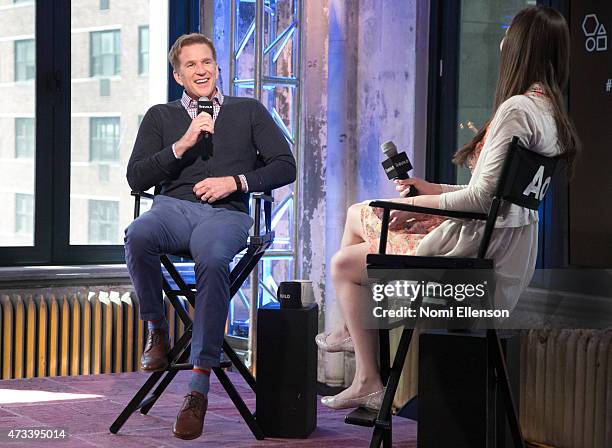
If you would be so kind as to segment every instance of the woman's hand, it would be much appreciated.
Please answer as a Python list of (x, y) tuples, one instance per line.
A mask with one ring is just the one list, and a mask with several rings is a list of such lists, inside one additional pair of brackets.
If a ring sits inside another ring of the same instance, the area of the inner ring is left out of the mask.
[(415, 189), (418, 195), (438, 195), (442, 193), (442, 189), (439, 184), (431, 183), (423, 179), (414, 177), (407, 179), (397, 179), (393, 181), (396, 185), (396, 190), (399, 191), (402, 197), (406, 197), (410, 193), (411, 189)]
[[(389, 229), (392, 230), (397, 230), (403, 227), (405, 227), (407, 222), (412, 220), (413, 221), (420, 219), (424, 215), (417, 213), (399, 210), (390, 210)], [(398, 198), (390, 200), (391, 202), (404, 203), (402, 204), (414, 205), (414, 198)], [(380, 217), (382, 218), (382, 212)]]
[(392, 230), (396, 230), (400, 229), (405, 226), (408, 221), (417, 219), (417, 214), (410, 212), (398, 210), (393, 210), (390, 212), (389, 229)]
[[(389, 217), (389, 230), (410, 229), (414, 223), (415, 224), (431, 220), (432, 219), (432, 215), (420, 213), (421, 212), (413, 212), (398, 210), (391, 210)], [(437, 196), (429, 196), (425, 197), (421, 197), (417, 198), (413, 197), (407, 198), (396, 198), (390, 199), (387, 201), (405, 204), (423, 206), (420, 204), (415, 204), (415, 200), (421, 201), (430, 198), (435, 199), (437, 204)], [(374, 212), (378, 218), (382, 220), (383, 210), (382, 208), (374, 208)], [(431, 206), (437, 209), (437, 205), (425, 204), (425, 206)]]

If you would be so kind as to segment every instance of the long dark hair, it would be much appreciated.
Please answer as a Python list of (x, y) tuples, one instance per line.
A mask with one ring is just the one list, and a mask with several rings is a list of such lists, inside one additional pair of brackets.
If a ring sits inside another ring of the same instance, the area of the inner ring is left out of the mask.
[(569, 76), (569, 63), (570, 43), (568, 26), (563, 16), (552, 8), (541, 6), (532, 6), (522, 10), (513, 18), (501, 49), (499, 73), (496, 89), (492, 116), (482, 127), (471, 141), (456, 152), (452, 161), (457, 164), (465, 164), (477, 145), (483, 138), (487, 128), (500, 105), (510, 97), (525, 93), (536, 81), (542, 87), (543, 93), (549, 97), (557, 130), (558, 143), (567, 161), (570, 174), (580, 145), (575, 129), (566, 110), (562, 92), (566, 89)]

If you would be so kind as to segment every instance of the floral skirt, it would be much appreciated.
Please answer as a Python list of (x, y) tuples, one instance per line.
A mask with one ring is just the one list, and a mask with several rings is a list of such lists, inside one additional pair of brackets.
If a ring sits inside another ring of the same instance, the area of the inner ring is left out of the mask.
[[(398, 255), (414, 255), (419, 244), (424, 237), (446, 220), (446, 218), (430, 215), (422, 215), (422, 218), (408, 220), (400, 229), (388, 231), (386, 254)], [(361, 210), (361, 224), (367, 241), (370, 245), (370, 253), (378, 253), (381, 228), (381, 222), (382, 210), (368, 206), (368, 201), (363, 203)]]

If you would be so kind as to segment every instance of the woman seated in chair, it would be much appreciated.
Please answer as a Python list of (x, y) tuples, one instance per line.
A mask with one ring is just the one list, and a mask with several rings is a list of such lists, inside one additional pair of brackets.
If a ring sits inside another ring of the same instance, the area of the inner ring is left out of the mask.
[[(425, 207), (469, 212), (488, 213), (492, 198), (512, 136), (518, 136), (523, 146), (545, 156), (564, 155), (570, 169), (578, 148), (578, 140), (565, 108), (562, 92), (567, 85), (569, 70), (569, 33), (566, 21), (560, 13), (548, 7), (534, 6), (521, 10), (513, 19), (500, 46), (500, 65), (492, 116), (469, 143), (455, 154), (453, 163), (467, 165), (473, 174), (468, 185), (438, 185), (417, 178), (396, 181), (401, 197), (394, 201)], [(361, 298), (367, 254), (378, 252), (381, 223), (381, 213), (368, 206), (367, 201), (349, 207), (340, 250), (332, 258), (332, 277), (343, 319), (331, 333), (317, 335), (316, 343), (324, 352), (355, 351), (356, 371), (352, 384), (340, 394), (322, 398), (323, 404), (336, 409), (364, 406), (379, 409), (384, 392), (377, 365), (377, 331), (359, 326), (359, 320), (369, 309)], [(507, 204), (501, 209), (486, 256), (494, 260), (498, 284), (493, 306), (511, 310), (533, 275), (537, 252), (538, 212)], [(396, 210), (391, 212), (387, 248), (387, 253), (405, 255), (475, 257), (484, 228), (483, 222), (434, 217)], [(417, 197), (406, 197), (411, 188), (416, 189)]]

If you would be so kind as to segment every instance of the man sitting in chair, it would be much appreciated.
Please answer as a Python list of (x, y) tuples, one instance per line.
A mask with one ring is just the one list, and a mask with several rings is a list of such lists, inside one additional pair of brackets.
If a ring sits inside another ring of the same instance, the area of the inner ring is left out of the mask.
[[(182, 99), (151, 107), (143, 118), (127, 168), (127, 179), (132, 190), (141, 192), (159, 184), (162, 192), (154, 197), (152, 208), (130, 224), (125, 233), (126, 262), (140, 305), (140, 318), (146, 320), (149, 331), (141, 362), (141, 369), (145, 371), (163, 371), (168, 365), (168, 325), (164, 313), (159, 254), (189, 253), (194, 260), (197, 291), (190, 361), (194, 365), (187, 395), (173, 427), (174, 435), (185, 440), (201, 436), (206, 409), (211, 368), (219, 366), (229, 299), (229, 265), (234, 256), (246, 246), (249, 230), (253, 223), (248, 211), (249, 192), (271, 190), (293, 182), (296, 176), (295, 160), (283, 135), (263, 105), (254, 99), (224, 96), (216, 85), (219, 74), (215, 49), (211, 41), (200, 33), (180, 36), (170, 49), (169, 58), (176, 82), (184, 87)], [(198, 113), (198, 100), (201, 96), (212, 100), (214, 114)]]

